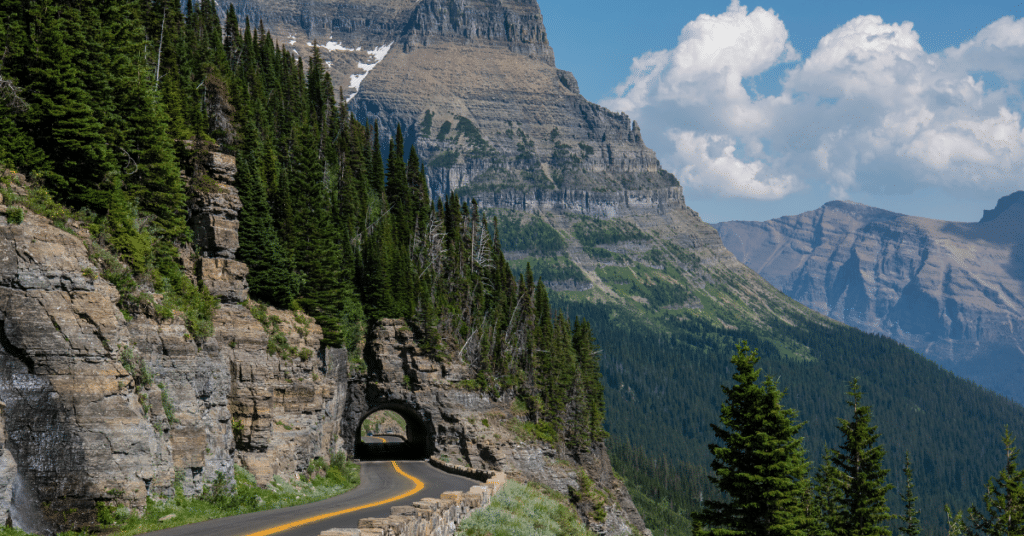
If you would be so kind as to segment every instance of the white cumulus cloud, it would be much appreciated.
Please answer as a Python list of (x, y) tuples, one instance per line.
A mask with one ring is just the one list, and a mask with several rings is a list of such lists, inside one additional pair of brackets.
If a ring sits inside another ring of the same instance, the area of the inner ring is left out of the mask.
[[(845, 197), (853, 190), (873, 191), (898, 182), (903, 189), (936, 184), (952, 189), (967, 184), (988, 189), (1019, 185), (1024, 167), (1024, 133), (1020, 108), (1020, 86), (1024, 78), (1024, 19), (1005, 17), (988, 25), (969, 41), (940, 52), (926, 53), (911, 22), (887, 23), (876, 15), (856, 17), (824, 36), (805, 59), (790, 44), (784, 22), (771, 10), (746, 8), (735, 1), (720, 15), (702, 15), (685, 26), (674, 49), (649, 52), (634, 60), (630, 76), (616, 89), (616, 97), (601, 103), (636, 118), (667, 168), (679, 177), (684, 186), (722, 195), (775, 200), (806, 187), (825, 187), (834, 197)], [(763, 96), (752, 90), (750, 80), (773, 68), (786, 70), (778, 94)]]

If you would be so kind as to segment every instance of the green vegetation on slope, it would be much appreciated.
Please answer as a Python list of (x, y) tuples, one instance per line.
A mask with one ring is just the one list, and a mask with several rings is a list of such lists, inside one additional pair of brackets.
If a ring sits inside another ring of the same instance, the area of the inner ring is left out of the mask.
[(366, 436), (372, 434), (391, 434), (393, 433), (405, 436), (406, 432), (406, 420), (399, 414), (390, 410), (382, 410), (368, 416), (363, 422), (361, 429), (361, 435)]
[(574, 511), (568, 505), (561, 501), (559, 494), (516, 482), (510, 480), (495, 497), (487, 507), (478, 510), (460, 523), (457, 535), (462, 536), (586, 536), (592, 534), (580, 522)]
[(545, 256), (558, 254), (566, 249), (567, 245), (563, 237), (548, 223), (538, 216), (528, 215), (502, 214), (498, 219), (498, 229), (503, 251), (513, 251)]
[(650, 238), (630, 222), (623, 220), (605, 220), (589, 217), (583, 217), (572, 226), (573, 233), (579, 241), (581, 245), (590, 247), (630, 241), (642, 241)]
[[(884, 461), (891, 474), (900, 474), (903, 451), (911, 452), (922, 522), (928, 534), (945, 525), (943, 506), (948, 503), (958, 510), (978, 501), (988, 479), (1000, 466), (999, 434), (1004, 425), (1024, 431), (1024, 412), (1014, 403), (955, 376), (894, 341), (834, 323), (801, 322), (796, 327), (779, 322), (766, 329), (729, 329), (700, 317), (661, 318), (656, 328), (619, 306), (569, 301), (556, 294), (553, 303), (556, 308), (587, 316), (602, 347), (602, 370), (605, 380), (611, 453), (616, 470), (625, 477), (638, 505), (657, 534), (688, 534), (684, 527), (656, 526), (657, 519), (676, 520), (697, 506), (701, 498), (716, 495), (704, 479), (710, 461), (706, 446), (713, 441), (710, 424), (717, 422), (723, 396), (718, 386), (729, 383), (729, 357), (742, 339), (760, 350), (762, 367), (786, 391), (788, 404), (798, 411), (810, 460), (819, 460), (827, 448), (837, 448), (841, 441), (836, 418), (846, 416), (844, 393), (851, 378), (859, 377), (865, 401), (873, 410), (888, 455)], [(811, 359), (794, 359), (778, 348), (786, 343), (808, 347)], [(897, 511), (895, 493), (889, 495), (892, 511)]]
[[(729, 357), (742, 339), (761, 350), (765, 372), (778, 380), (790, 404), (798, 410), (809, 458), (816, 463), (828, 448), (839, 448), (837, 418), (846, 416), (845, 392), (849, 381), (859, 376), (866, 404), (872, 406), (886, 450), (885, 466), (893, 475), (900, 472), (903, 452), (910, 451), (925, 534), (945, 532), (944, 504), (959, 510), (980, 499), (986, 480), (999, 466), (998, 432), (1006, 423), (1014, 430), (1024, 430), (1024, 410), (1005, 399), (958, 378), (893, 341), (845, 327), (810, 312), (757, 279), (700, 261), (703, 252), (632, 232), (633, 224), (615, 219), (597, 224), (574, 217), (539, 215), (565, 237), (575, 263), (601, 281), (592, 290), (552, 292), (552, 307), (589, 320), (601, 347), (607, 411), (608, 446), (615, 469), (626, 482), (638, 507), (655, 534), (690, 535), (689, 513), (720, 493), (707, 482), (712, 423), (717, 422), (722, 395), (719, 386), (728, 383)], [(516, 267), (554, 262), (557, 254), (517, 257)], [(886, 495), (892, 511), (897, 511), (898, 493)], [(622, 253), (595, 252), (602, 243)]]

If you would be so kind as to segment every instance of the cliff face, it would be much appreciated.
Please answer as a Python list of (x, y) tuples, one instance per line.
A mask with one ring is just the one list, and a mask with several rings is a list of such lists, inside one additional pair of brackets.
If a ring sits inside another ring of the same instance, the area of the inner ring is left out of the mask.
[(292, 352), (285, 356), (268, 353), (268, 330), (246, 307), (245, 265), (232, 258), (237, 245), (237, 194), (229, 181), (233, 180), (233, 158), (214, 154), (209, 171), (222, 180), (218, 191), (193, 200), (191, 219), (201, 246), (197, 275), (224, 300), (214, 314), (214, 335), (198, 342), (191, 337), (181, 315), (163, 318), (151, 311), (128, 319), (117, 307), (118, 291), (100, 276), (92, 256), (97, 252), (86, 229), (61, 230), (27, 210), (21, 224), (0, 223), (0, 399), (3, 403), (4, 450), (0, 454), (0, 517), (28, 530), (44, 533), (92, 524), (99, 500), (144, 509), (147, 496), (172, 494), (176, 478), (188, 496), (196, 493), (219, 472), (233, 478), (235, 462), (247, 467), (263, 482), (277, 475), (292, 476), (316, 457), (328, 457), (338, 446), (339, 415), (345, 392), (343, 351), (319, 352), (321, 330), (305, 316), (271, 309), (264, 315), (279, 317), (278, 328)]
[[(567, 189), (601, 191), (675, 187), (678, 182), (660, 168), (654, 153), (644, 145), (637, 125), (623, 114), (614, 113), (582, 98), (572, 73), (557, 69), (536, 0), (455, 0), (311, 2), (300, 5), (274, 0), (247, 0), (235, 5), (241, 15), (260, 20), (277, 41), (308, 59), (315, 39), (337, 86), (351, 99), (350, 108), (362, 119), (380, 122), (385, 133), (394, 133), (399, 125), (425, 162), (432, 191), (438, 196), (454, 191), (479, 197), (484, 192), (511, 190), (527, 193)], [(356, 54), (358, 61), (345, 59)]]
[(957, 223), (907, 216), (849, 202), (831, 202), (814, 211), (765, 222), (726, 222), (716, 225), (727, 247), (748, 266), (791, 297), (835, 319), (867, 331), (885, 334), (919, 351), (949, 369), (1024, 403), (1024, 335), (1019, 328), (1024, 321), (1024, 191), (1005, 197), (977, 223)]
[[(312, 53), (301, 45), (326, 34), (334, 43), (364, 51), (390, 46), (370, 71), (354, 70), (339, 72), (332, 45), (320, 49), (335, 70), (334, 81), (345, 89), (349, 75), (365, 75), (349, 107), (359, 118), (380, 123), (385, 136), (401, 126), (408, 146), (413, 144), (425, 165), (432, 194), (437, 198), (453, 192), (501, 212), (540, 214), (569, 241), (568, 257), (586, 271), (586, 281), (555, 281), (556, 288), (597, 288), (609, 291), (596, 270), (609, 261), (592, 257), (575, 239), (573, 227), (581, 217), (627, 221), (648, 235), (625, 253), (643, 255), (664, 247), (682, 246), (700, 259), (699, 266), (676, 258), (689, 284), (699, 291), (706, 283), (730, 279), (742, 281), (741, 293), (747, 301), (765, 301), (760, 296), (774, 291), (727, 252), (714, 230), (687, 207), (678, 181), (661, 168), (653, 152), (645, 146), (638, 125), (627, 117), (584, 100), (571, 73), (557, 69), (536, 0), (453, 0), (312, 2), (303, 5), (301, 22), (283, 15), (298, 6), (275, 0), (246, 0), (240, 13), (262, 18), (268, 32), (306, 58)], [(778, 302), (777, 309), (787, 310), (792, 306)]]

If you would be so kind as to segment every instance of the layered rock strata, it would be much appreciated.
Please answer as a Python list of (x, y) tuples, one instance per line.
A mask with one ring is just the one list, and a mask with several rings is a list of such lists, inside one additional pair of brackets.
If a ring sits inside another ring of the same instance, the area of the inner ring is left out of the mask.
[(173, 478), (173, 469), (159, 435), (144, 414), (130, 374), (121, 363), (120, 350), (130, 345), (130, 333), (122, 313), (116, 309), (117, 291), (106, 281), (96, 277), (97, 272), (81, 239), (50, 225), (49, 221), (26, 210), (22, 224), (0, 224), (0, 398), (5, 404), (6, 445), (17, 464), (17, 482), (9, 511), (0, 514), (11, 517), (13, 525), (35, 531), (85, 522), (97, 499), (119, 500), (136, 507), (144, 506), (147, 491), (162, 474), (168, 485)]
[[(103, 501), (142, 510), (148, 497), (172, 494), (177, 482), (187, 495), (196, 494), (220, 472), (233, 479), (235, 462), (247, 467), (263, 482), (277, 475), (292, 477), (316, 457), (328, 458), (338, 447), (339, 414), (345, 391), (343, 350), (321, 349), (322, 332), (302, 314), (270, 309), (257, 311), (261, 323), (246, 306), (245, 265), (233, 259), (237, 244), (237, 193), (230, 184), (233, 167), (229, 156), (214, 154), (210, 174), (221, 179), (216, 191), (193, 200), (191, 220), (201, 248), (196, 262), (200, 279), (225, 301), (215, 310), (213, 336), (195, 341), (181, 313), (164, 318), (152, 311), (129, 318), (117, 308), (120, 293), (102, 277), (90, 254), (95, 250), (87, 230), (70, 227), (74, 234), (54, 227), (50, 221), (25, 209), (22, 223), (0, 222), (0, 397), (5, 448), (0, 453), (0, 517), (25, 530), (44, 533), (87, 526), (95, 521), (96, 504)], [(278, 354), (268, 352), (268, 339), (276, 334)], [(9, 208), (0, 205), (0, 214), (9, 215)]]
[[(723, 273), (740, 271), (742, 280), (757, 279), (725, 249), (714, 230), (687, 207), (677, 180), (662, 169), (654, 153), (645, 145), (638, 125), (624, 114), (612, 112), (581, 97), (573, 74), (557, 68), (537, 0), (321, 0), (300, 5), (272, 0), (246, 0), (235, 7), (262, 24), (279, 43), (323, 41), (325, 35), (333, 42), (365, 51), (391, 45), (369, 73), (356, 69), (335, 73), (334, 81), (349, 97), (348, 76), (365, 74), (349, 107), (360, 119), (379, 123), (385, 136), (403, 127), (407, 151), (414, 145), (424, 165), (434, 198), (454, 193), (477, 199), (480, 206), (546, 215), (557, 229), (571, 238), (574, 215), (630, 221), (659, 239), (694, 251), (704, 265)], [(568, 255), (588, 272), (588, 281), (565, 282), (566, 288), (603, 287), (599, 277), (591, 271), (602, 262), (573, 247)], [(696, 289), (715, 278), (703, 273), (692, 277)], [(751, 300), (770, 286), (752, 282)], [(312, 49), (295, 48), (296, 53), (308, 59)], [(641, 246), (648, 251), (653, 242)]]
[(813, 309), (865, 331), (885, 334), (907, 345), (957, 373), (1024, 403), (1024, 334), (1019, 327), (1024, 323), (1024, 191), (1005, 197), (977, 223), (949, 222), (908, 216), (849, 202), (829, 202), (818, 210), (764, 222), (725, 222), (716, 225), (727, 247), (746, 264), (782, 291)]

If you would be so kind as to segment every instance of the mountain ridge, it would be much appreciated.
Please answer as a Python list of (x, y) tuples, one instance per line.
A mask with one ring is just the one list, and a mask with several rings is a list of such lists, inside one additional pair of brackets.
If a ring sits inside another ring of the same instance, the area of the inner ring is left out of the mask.
[(976, 223), (952, 222), (916, 217), (845, 202), (829, 202), (816, 210), (763, 222), (723, 222), (715, 225), (727, 247), (742, 261), (789, 295), (815, 310), (855, 327), (893, 337), (956, 372), (1019, 401), (1023, 400), (1021, 364), (1024, 359), (1024, 340), (1015, 326), (1024, 318), (1024, 191), (1005, 196)]

